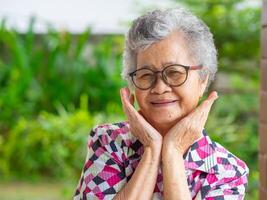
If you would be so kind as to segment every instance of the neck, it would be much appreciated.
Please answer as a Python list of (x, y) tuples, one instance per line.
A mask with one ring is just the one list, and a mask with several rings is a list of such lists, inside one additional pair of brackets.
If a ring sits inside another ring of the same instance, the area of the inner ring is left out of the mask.
[(162, 136), (163, 137), (167, 134), (172, 127), (172, 125), (168, 124), (157, 124), (159, 125), (155, 124), (152, 123), (151, 125), (159, 132)]

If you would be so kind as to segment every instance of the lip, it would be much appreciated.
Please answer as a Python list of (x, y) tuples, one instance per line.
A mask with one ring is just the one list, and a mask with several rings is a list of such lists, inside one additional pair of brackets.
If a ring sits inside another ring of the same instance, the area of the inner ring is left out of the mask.
[(178, 100), (163, 99), (161, 100), (157, 100), (149, 102), (154, 106), (159, 107), (166, 106), (170, 106), (176, 104)]

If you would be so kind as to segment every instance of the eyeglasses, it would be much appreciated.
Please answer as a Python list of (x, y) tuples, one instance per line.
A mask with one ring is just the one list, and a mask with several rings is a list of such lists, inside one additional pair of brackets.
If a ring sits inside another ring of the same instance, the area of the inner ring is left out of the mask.
[(154, 86), (157, 81), (157, 74), (161, 72), (161, 77), (165, 84), (170, 85), (168, 86), (176, 87), (180, 86), (186, 82), (188, 75), (188, 71), (191, 70), (195, 70), (202, 69), (203, 65), (193, 66), (186, 66), (178, 64), (174, 64), (166, 67), (159, 71), (156, 71), (149, 68), (142, 68), (134, 71), (128, 74), (131, 78), (134, 85), (138, 88), (142, 90), (146, 90)]

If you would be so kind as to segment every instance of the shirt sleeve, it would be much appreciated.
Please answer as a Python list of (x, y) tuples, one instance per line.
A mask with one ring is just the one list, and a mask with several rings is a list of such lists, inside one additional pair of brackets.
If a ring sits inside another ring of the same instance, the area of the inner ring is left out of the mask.
[(108, 133), (112, 132), (112, 130), (108, 130), (104, 128), (96, 128), (91, 131), (88, 141), (88, 150), (86, 160), (82, 172), (81, 177), (79, 182), (75, 193), (74, 200), (101, 199), (112, 199), (120, 190), (126, 182), (126, 178), (123, 161), (123, 151), (120, 144), (117, 143)]
[(201, 199), (210, 200), (243, 200), (245, 196), (245, 189), (247, 185), (248, 179), (248, 174), (249, 170), (248, 170), (247, 166), (244, 167), (247, 167), (243, 170), (242, 175), (238, 169), (234, 175), (228, 174), (226, 169), (223, 179), (218, 178), (218, 180), (215, 185), (211, 187), (206, 196)]

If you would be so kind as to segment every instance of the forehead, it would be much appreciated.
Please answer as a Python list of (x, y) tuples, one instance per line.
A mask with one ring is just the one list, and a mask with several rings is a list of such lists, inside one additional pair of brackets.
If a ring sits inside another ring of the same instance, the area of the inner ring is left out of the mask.
[(192, 65), (193, 61), (189, 56), (187, 43), (182, 33), (178, 32), (174, 32), (164, 39), (158, 42), (153, 43), (152, 45), (145, 49), (138, 52), (136, 57), (137, 61), (137, 69), (142, 67), (147, 66), (154, 68), (161, 68), (169, 64), (175, 64)]

